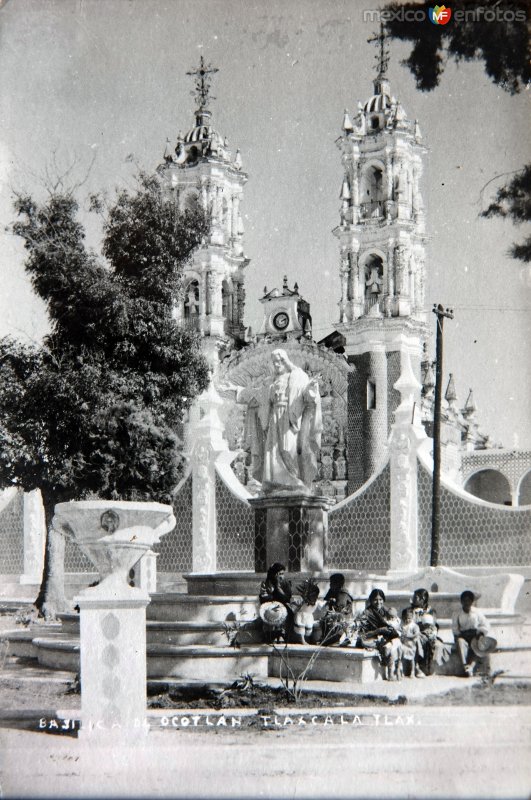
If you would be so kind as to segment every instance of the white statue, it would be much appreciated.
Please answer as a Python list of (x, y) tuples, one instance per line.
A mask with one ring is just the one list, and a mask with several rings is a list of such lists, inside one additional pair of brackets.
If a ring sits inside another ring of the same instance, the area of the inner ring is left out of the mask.
[(275, 349), (272, 354), (274, 377), (271, 384), (253, 388), (243, 388), (227, 383), (218, 385), (218, 391), (222, 394), (235, 396), (238, 403), (248, 404), (246, 437), (250, 440), (253, 463), (253, 477), (262, 483), (262, 494), (310, 494), (313, 478), (317, 470), (317, 457), (320, 449), (322, 428), (321, 407), (318, 378), (311, 378), (300, 368), (293, 364), (284, 349)]

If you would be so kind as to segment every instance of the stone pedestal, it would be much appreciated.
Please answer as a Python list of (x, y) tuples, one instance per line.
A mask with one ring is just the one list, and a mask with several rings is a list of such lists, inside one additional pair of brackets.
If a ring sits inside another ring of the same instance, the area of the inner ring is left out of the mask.
[(113, 740), (137, 740), (148, 731), (146, 716), (146, 607), (150, 599), (142, 590), (124, 586), (123, 596), (119, 599), (92, 596), (88, 593), (75, 598), (80, 610), (81, 657), (80, 672), (82, 689), (81, 700), (82, 726), (79, 736), (94, 738), (100, 741), (108, 735)]
[(176, 523), (171, 506), (151, 503), (97, 500), (62, 503), (55, 506), (54, 527), (74, 534), (76, 542), (97, 568), (102, 580), (97, 586), (85, 589), (75, 600), (80, 609), (80, 632), (82, 727), (80, 733), (81, 737), (90, 737), (94, 743), (122, 741), (137, 743), (148, 729), (146, 707), (146, 607), (149, 602), (148, 590), (128, 586), (129, 571)]
[(284, 563), (289, 573), (298, 572), (321, 572), (326, 566), (328, 530), (328, 509), (331, 504), (330, 498), (322, 496), (300, 495), (274, 495), (254, 498), (249, 500), (255, 511), (255, 572), (265, 572), (272, 563), (279, 562)]

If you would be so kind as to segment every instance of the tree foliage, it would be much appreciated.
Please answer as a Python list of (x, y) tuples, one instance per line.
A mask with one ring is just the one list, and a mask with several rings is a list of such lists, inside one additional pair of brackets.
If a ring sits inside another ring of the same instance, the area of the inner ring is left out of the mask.
[[(508, 217), (517, 225), (531, 220), (531, 163), (523, 167), (508, 184), (498, 189), (494, 200), (481, 215), (485, 217), (499, 216)], [(531, 236), (527, 236), (521, 243), (513, 245), (510, 252), (513, 257), (528, 263), (531, 262)]]
[[(428, 92), (438, 86), (447, 60), (464, 61), (482, 61), (488, 76), (496, 85), (513, 94), (518, 92), (531, 81), (531, 70), (529, 60), (528, 3), (524, 0), (497, 0), (493, 2), (472, 2), (468, 0), (456, 0), (451, 3), (452, 17), (446, 25), (428, 24), (428, 10), (434, 3), (400, 2), (389, 3), (386, 7), (388, 14), (385, 23), (386, 32), (390, 38), (413, 43), (411, 53), (403, 63), (413, 73), (418, 89)], [(423, 8), (426, 12), (426, 19), (414, 22), (416, 12)], [(496, 19), (489, 19), (493, 13)]]
[(171, 313), (181, 286), (182, 267), (208, 231), (208, 220), (198, 207), (180, 213), (157, 179), (141, 175), (136, 191), (121, 191), (104, 218), (102, 251), (104, 259), (87, 250), (76, 201), (70, 193), (53, 194), (41, 205), (29, 197), (18, 197), (15, 206), (18, 218), (12, 229), (23, 239), (27, 255), (25, 267), (34, 289), (47, 305), (52, 330), (40, 348), (24, 345), (11, 338), (0, 339), (0, 485), (41, 489), (48, 517), (56, 502), (96, 495), (108, 499), (169, 500), (181, 472), (177, 427), (194, 397), (208, 385), (207, 365), (201, 353), (197, 334), (177, 327)]
[[(411, 53), (403, 62), (415, 78), (417, 89), (429, 92), (438, 86), (447, 60), (483, 62), (486, 73), (495, 84), (511, 94), (516, 94), (529, 85), (531, 78), (528, 14), (529, 3), (523, 0), (497, 0), (493, 2), (472, 2), (468, 0), (457, 0), (451, 3), (452, 17), (446, 25), (429, 24), (426, 18), (431, 2), (421, 6), (414, 2), (401, 3), (393, 2), (386, 6), (388, 16), (384, 25), (389, 38), (412, 43)], [(481, 215), (487, 217), (497, 216), (508, 217), (518, 224), (531, 219), (531, 165), (527, 164), (509, 183), (498, 190), (495, 199)], [(531, 261), (531, 236), (521, 243), (513, 245), (509, 253), (515, 258), (527, 262)], [(414, 13), (425, 7), (426, 20), (414, 22)], [(494, 13), (495, 20), (490, 19)]]

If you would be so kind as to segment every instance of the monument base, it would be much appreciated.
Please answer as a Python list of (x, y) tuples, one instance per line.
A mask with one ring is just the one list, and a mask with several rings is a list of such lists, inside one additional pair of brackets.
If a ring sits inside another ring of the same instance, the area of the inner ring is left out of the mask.
[(289, 573), (298, 572), (321, 572), (326, 566), (328, 527), (328, 510), (331, 504), (330, 497), (306, 495), (275, 495), (251, 498), (249, 502), (255, 511), (255, 572), (259, 573), (266, 572), (269, 566), (275, 562), (284, 563)]

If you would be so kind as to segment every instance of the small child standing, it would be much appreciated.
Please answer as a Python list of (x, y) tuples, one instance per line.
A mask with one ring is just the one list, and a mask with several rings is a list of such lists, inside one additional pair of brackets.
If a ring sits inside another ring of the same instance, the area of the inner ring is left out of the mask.
[(415, 616), (412, 607), (407, 607), (402, 612), (401, 642), (402, 644), (402, 657), (404, 664), (404, 673), (405, 677), (415, 677), (416, 670), (415, 666), (418, 658), (423, 658), (423, 651), (420, 636), (420, 629), (418, 625), (415, 621)]
[[(479, 612), (474, 606), (477, 597), (471, 590), (465, 590), (460, 597), (462, 609), (453, 614), (452, 623), (452, 630), (457, 648), (466, 678), (473, 676), (476, 664), (481, 665), (487, 673), (490, 669), (489, 653), (496, 647), (497, 641), (487, 636), (491, 628), (484, 615)], [(477, 646), (478, 638), (484, 646), (485, 654), (480, 656)]]

